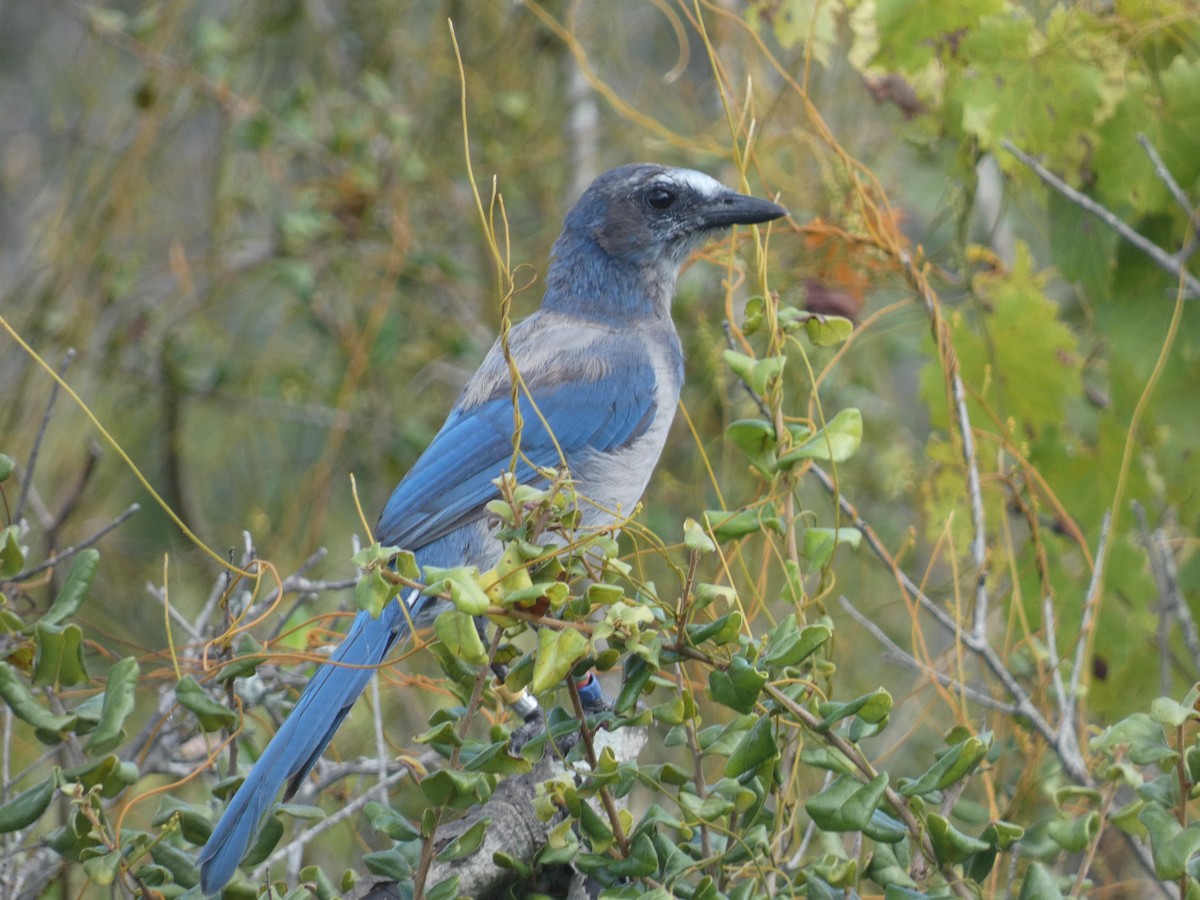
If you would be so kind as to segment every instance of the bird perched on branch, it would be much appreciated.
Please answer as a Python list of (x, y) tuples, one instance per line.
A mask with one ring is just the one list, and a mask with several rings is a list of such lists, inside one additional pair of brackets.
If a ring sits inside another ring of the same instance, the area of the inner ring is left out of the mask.
[[(701, 243), (733, 225), (765, 223), (787, 214), (775, 203), (734, 192), (702, 172), (635, 163), (599, 175), (570, 210), (554, 247), (541, 309), (510, 329), (507, 349), (523, 383), (518, 402), (523, 424), (515, 476), (519, 483), (537, 483), (540, 469), (556, 469), (564, 460), (575, 482), (583, 527), (611, 527), (615, 512), (635, 507), (661, 453), (676, 408), (683, 377), (683, 354), (670, 312), (679, 269)], [(498, 341), (465, 387), (444, 425), (387, 502), (376, 529), (377, 541), (413, 551), (419, 566), (494, 566), (503, 549), (490, 530), (485, 505), (500, 495), (494, 481), (513, 459), (514, 410), (509, 359)], [(289, 797), (296, 791), (394, 643), (408, 634), (409, 622), (426, 623), (439, 611), (437, 599), (413, 593), (392, 601), (378, 618), (361, 611), (328, 663), (321, 666), (236, 793), (200, 854), (201, 888), (209, 895), (228, 883), (257, 830), (259, 821), (284, 785)]]

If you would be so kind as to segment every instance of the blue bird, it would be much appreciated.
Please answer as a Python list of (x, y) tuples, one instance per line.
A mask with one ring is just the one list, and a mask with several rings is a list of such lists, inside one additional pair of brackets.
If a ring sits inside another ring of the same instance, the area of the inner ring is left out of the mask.
[[(595, 179), (568, 213), (553, 250), (541, 309), (510, 329), (509, 350), (530, 396), (520, 395), (522, 457), (514, 473), (522, 484), (539, 481), (535, 468), (557, 468), (564, 458), (577, 487), (582, 527), (611, 527), (616, 511), (630, 511), (639, 500), (662, 451), (683, 381), (683, 354), (670, 312), (678, 271), (694, 250), (715, 234), (734, 225), (763, 223), (787, 215), (779, 205), (735, 192), (699, 171), (636, 163), (611, 170)], [(514, 421), (509, 364), (498, 341), (463, 390), (440, 431), (387, 501), (375, 532), (378, 541), (413, 551), (419, 566), (495, 566), (503, 549), (490, 530), (485, 505), (500, 495), (492, 480), (511, 465)], [(409, 619), (397, 598), (377, 618), (360, 611), (329, 663), (321, 666), (232, 799), (199, 856), (201, 889), (207, 896), (228, 883), (256, 833), (260, 820), (286, 783), (286, 798), (296, 791), (395, 642), (407, 636)], [(440, 612), (438, 600), (409, 595), (409, 615), (420, 626)]]

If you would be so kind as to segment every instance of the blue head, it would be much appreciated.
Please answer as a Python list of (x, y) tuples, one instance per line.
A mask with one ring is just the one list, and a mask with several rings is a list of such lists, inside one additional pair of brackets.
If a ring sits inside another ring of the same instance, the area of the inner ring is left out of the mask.
[(785, 209), (771, 202), (735, 192), (701, 172), (652, 164), (634, 164), (610, 170), (594, 180), (566, 216), (563, 231), (554, 246), (543, 307), (594, 318), (631, 317), (648, 314), (667, 316), (680, 267), (700, 244), (733, 225), (763, 223), (786, 215)]

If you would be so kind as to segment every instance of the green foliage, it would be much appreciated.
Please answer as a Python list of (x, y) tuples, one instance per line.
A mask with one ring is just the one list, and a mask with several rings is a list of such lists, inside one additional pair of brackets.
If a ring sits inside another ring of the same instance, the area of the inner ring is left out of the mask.
[[(564, 22), (556, 8), (479, 4), (454, 10), (465, 70), (470, 148), (484, 194), (494, 171), (503, 195), (487, 209), (506, 262), (495, 273), (464, 178), (457, 70), (442, 20), (407, 2), (215, 11), (189, 1), (9, 16), (0, 95), (11, 109), (0, 174), (4, 283), (0, 479), (0, 687), (11, 776), (0, 795), (6, 869), (31, 893), (196, 895), (195, 855), (245, 770), (338, 630), (335, 609), (381, 610), (412, 583), (451, 602), (422, 645), (382, 675), (378, 722), (373, 698), (358, 704), (315, 777), (269, 815), (227, 896), (339, 896), (366, 870), (433, 898), (464, 890), (452, 863), (479, 855), (506, 822), (492, 806), (507, 788), (532, 801), (548, 832), (536, 859), (496, 853), (514, 896), (550, 894), (567, 866), (611, 897), (1067, 896), (1100, 889), (1200, 891), (1200, 832), (1191, 807), (1200, 779), (1194, 684), (1200, 665), (1187, 615), (1200, 589), (1196, 301), (1176, 307), (1180, 270), (1196, 274), (1194, 209), (1200, 184), (1200, 22), (1191, 0), (1045, 6), (1012, 0), (750, 3), (744, 22), (712, 8), (582, 5)], [(616, 537), (583, 531), (568, 474), (537, 488), (498, 479), (503, 498), (488, 506), (505, 552), (494, 570), (418, 571), (410, 553), (370, 542), (348, 562), (340, 549), (361, 521), (346, 474), (358, 472), (368, 515), (416, 457), (506, 315), (530, 311), (564, 205), (589, 167), (654, 156), (779, 194), (796, 218), (715, 249), (682, 277), (675, 309), (688, 358), (687, 429), (677, 428), (641, 510)], [(110, 451), (78, 464), (98, 420), (183, 521), (240, 571), (219, 578), (155, 507), (102, 534), (142, 489)], [(1171, 275), (1068, 195), (1044, 187), (1011, 143), (1161, 248)], [(359, 802), (380, 771), (393, 792), (305, 844), (303, 867), (277, 862), (298, 834)], [(96, 418), (87, 420), (10, 339), (15, 333), (61, 371)], [(501, 701), (527, 690), (544, 706), (546, 731), (531, 735)], [(575, 683), (590, 667), (608, 681), (612, 710), (583, 711)], [(502, 633), (494, 649), (473, 624), (478, 614)], [(640, 753), (608, 741), (644, 733)], [(491, 653), (508, 675), (492, 684)]]

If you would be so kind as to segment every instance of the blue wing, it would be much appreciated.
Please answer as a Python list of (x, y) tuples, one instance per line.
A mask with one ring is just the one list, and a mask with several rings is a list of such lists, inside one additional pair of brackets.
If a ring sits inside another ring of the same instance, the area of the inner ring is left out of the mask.
[[(396, 488), (380, 516), (376, 538), (383, 543), (415, 551), (480, 515), (485, 504), (500, 495), (492, 480), (510, 468), (513, 458), (514, 420), (512, 398), (507, 385), (502, 385), (502, 394), (470, 407), (457, 407), (425, 452)], [(523, 420), (520, 443), (521, 455), (514, 472), (523, 484), (537, 479), (532, 467), (553, 468), (565, 462), (570, 467), (580, 452), (612, 450), (628, 444), (645, 432), (655, 415), (655, 375), (648, 359), (638, 356), (611, 367), (603, 377), (586, 380), (551, 381), (548, 375), (528, 385), (531, 397), (523, 392), (517, 403)]]

